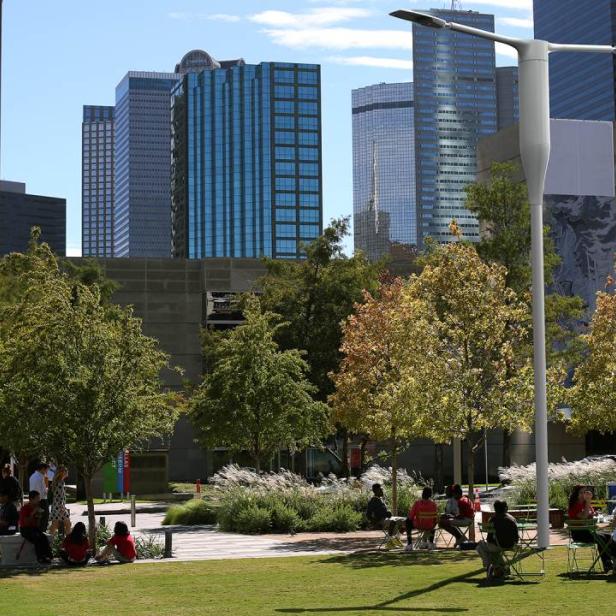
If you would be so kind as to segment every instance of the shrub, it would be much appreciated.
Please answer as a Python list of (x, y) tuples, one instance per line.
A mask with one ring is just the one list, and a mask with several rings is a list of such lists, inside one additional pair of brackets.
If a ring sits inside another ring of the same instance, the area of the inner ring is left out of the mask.
[(272, 529), (272, 524), (270, 512), (266, 509), (255, 505), (251, 505), (244, 509), (237, 514), (235, 523), (236, 527), (236, 531), (245, 534), (263, 534), (268, 532)]
[[(567, 510), (569, 495), (575, 485), (583, 485), (594, 486), (596, 499), (606, 499), (606, 483), (616, 480), (616, 462), (609, 459), (603, 460), (585, 460), (574, 462), (565, 462), (557, 464), (550, 464), (548, 469), (549, 479), (549, 497), (551, 506)], [(512, 500), (519, 505), (534, 502), (536, 498), (536, 474), (535, 463), (525, 466), (515, 466), (499, 469), (499, 476), (502, 481), (510, 483), (514, 490)]]
[(135, 539), (135, 545), (138, 559), (161, 559), (164, 555), (164, 546), (159, 539), (151, 535), (147, 535), (143, 536), (140, 536)]
[(273, 531), (286, 532), (294, 533), (304, 529), (306, 526), (305, 522), (300, 517), (297, 511), (290, 507), (280, 502), (276, 502), (272, 507), (270, 511), (271, 521)]
[(316, 512), (307, 524), (307, 529), (313, 531), (336, 532), (348, 532), (358, 530), (362, 523), (363, 515), (348, 505), (329, 505)]
[(215, 524), (217, 520), (217, 514), (215, 509), (203, 500), (195, 499), (181, 505), (172, 505), (167, 511), (162, 525), (198, 525)]

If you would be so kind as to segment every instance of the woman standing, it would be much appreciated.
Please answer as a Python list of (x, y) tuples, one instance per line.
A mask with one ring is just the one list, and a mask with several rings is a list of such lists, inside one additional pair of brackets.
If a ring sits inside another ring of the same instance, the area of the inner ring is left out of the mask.
[(53, 539), (56, 532), (62, 527), (65, 536), (67, 536), (71, 530), (70, 513), (66, 506), (66, 499), (65, 480), (68, 475), (67, 467), (61, 466), (57, 468), (51, 486), (51, 491), (53, 495), (53, 499), (51, 505), (51, 520), (50, 533)]

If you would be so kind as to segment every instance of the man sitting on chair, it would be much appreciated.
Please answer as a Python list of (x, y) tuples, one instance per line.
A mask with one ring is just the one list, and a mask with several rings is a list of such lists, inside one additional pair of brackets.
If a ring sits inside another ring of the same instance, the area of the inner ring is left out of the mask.
[(368, 504), (366, 512), (366, 516), (370, 524), (375, 528), (380, 528), (387, 531), (391, 538), (394, 539), (397, 533), (397, 522), (392, 519), (392, 513), (388, 509), (384, 500), (384, 493), (381, 485), (377, 483), (372, 486), (373, 495)]
[(506, 502), (498, 500), (494, 502), (494, 514), (489, 520), (490, 531), (488, 532), (487, 539), (479, 542), (476, 549), (482, 559), (483, 564), (486, 570), (488, 577), (503, 577), (505, 573), (505, 564), (502, 556), (502, 552), (512, 548), (518, 543), (519, 539), (518, 528), (516, 520), (508, 512), (508, 506)]
[(442, 515), (439, 521), (439, 527), (454, 536), (455, 540), (455, 548), (459, 547), (464, 538), (464, 534), (459, 527), (468, 527), (474, 523), (474, 513), (473, 506), (469, 499), (463, 495), (462, 487), (458, 484), (454, 484), (451, 489), (452, 498), (457, 502), (458, 508), (458, 515), (446, 514)]
[(415, 529), (423, 533), (427, 541), (427, 549), (435, 549), (434, 539), (435, 535), (435, 529), (438, 517), (437, 513), (438, 509), (436, 504), (432, 497), (432, 488), (426, 486), (423, 490), (421, 499), (417, 500), (410, 508), (406, 522), (407, 542), (406, 551), (413, 551), (412, 531)]

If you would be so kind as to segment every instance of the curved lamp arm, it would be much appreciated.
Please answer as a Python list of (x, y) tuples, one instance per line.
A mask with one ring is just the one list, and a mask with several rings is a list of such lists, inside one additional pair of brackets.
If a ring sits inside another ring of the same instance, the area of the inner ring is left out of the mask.
[(612, 54), (616, 54), (616, 48), (608, 45), (595, 45), (573, 44), (564, 44), (548, 43), (548, 48), (549, 52), (580, 52)]

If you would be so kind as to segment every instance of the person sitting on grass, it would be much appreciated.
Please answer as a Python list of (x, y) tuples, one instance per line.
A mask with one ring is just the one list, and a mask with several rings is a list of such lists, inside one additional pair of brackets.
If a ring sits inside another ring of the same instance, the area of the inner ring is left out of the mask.
[(103, 549), (95, 558), (100, 563), (106, 563), (112, 558), (122, 563), (133, 563), (137, 558), (135, 542), (127, 526), (124, 522), (116, 522), (114, 529), (114, 535), (108, 540), (106, 545)]
[(368, 520), (372, 527), (386, 529), (390, 537), (390, 543), (398, 543), (396, 537), (397, 525), (395, 521), (391, 520), (392, 514), (388, 509), (385, 503), (383, 490), (381, 485), (377, 483), (372, 486), (373, 495), (368, 504), (366, 514)]
[(487, 536), (487, 540), (483, 540), (478, 543), (476, 549), (480, 556), (487, 574), (488, 578), (497, 578), (502, 577), (506, 574), (505, 565), (502, 554), (506, 550), (513, 548), (519, 541), (519, 536), (517, 522), (508, 512), (508, 506), (506, 502), (498, 500), (494, 502), (494, 515), (489, 519), (488, 524), (490, 528)]
[(16, 534), (18, 526), (19, 515), (15, 504), (11, 499), (9, 495), (6, 491), (0, 491), (0, 535), (12, 535)]
[(87, 536), (85, 524), (82, 522), (77, 522), (70, 533), (64, 539), (60, 552), (61, 559), (69, 566), (81, 566), (87, 564), (91, 554), (89, 542)]
[(581, 485), (576, 485), (570, 493), (568, 514), (571, 537), (573, 541), (581, 543), (596, 543), (601, 553), (601, 558), (604, 570), (606, 573), (613, 569), (613, 565), (610, 551), (614, 552), (611, 546), (607, 545), (610, 543), (610, 534), (606, 532), (592, 532), (587, 528), (575, 529), (576, 523), (583, 526), (584, 524), (588, 525), (594, 518), (595, 512), (591, 504), (593, 494), (591, 489)]
[(435, 529), (438, 519), (436, 502), (432, 499), (432, 488), (426, 486), (423, 490), (421, 499), (417, 500), (410, 508), (406, 522), (407, 542), (406, 551), (410, 551), (413, 549), (412, 532), (415, 529), (421, 531), (429, 538), (426, 546), (429, 550), (437, 548), (434, 543)]
[(458, 509), (458, 514), (445, 513), (439, 520), (439, 527), (452, 535), (455, 539), (455, 547), (458, 548), (464, 539), (464, 535), (460, 528), (469, 526), (474, 523), (474, 511), (473, 506), (468, 497), (464, 496), (460, 484), (454, 484), (451, 488), (451, 493), (452, 497), (456, 502)]
[(52, 560), (52, 552), (47, 535), (41, 529), (41, 518), (44, 514), (41, 504), (40, 492), (34, 490), (29, 492), (28, 496), (29, 500), (20, 510), (19, 519), (20, 532), (22, 537), (34, 545), (37, 559), (40, 564), (50, 564)]

